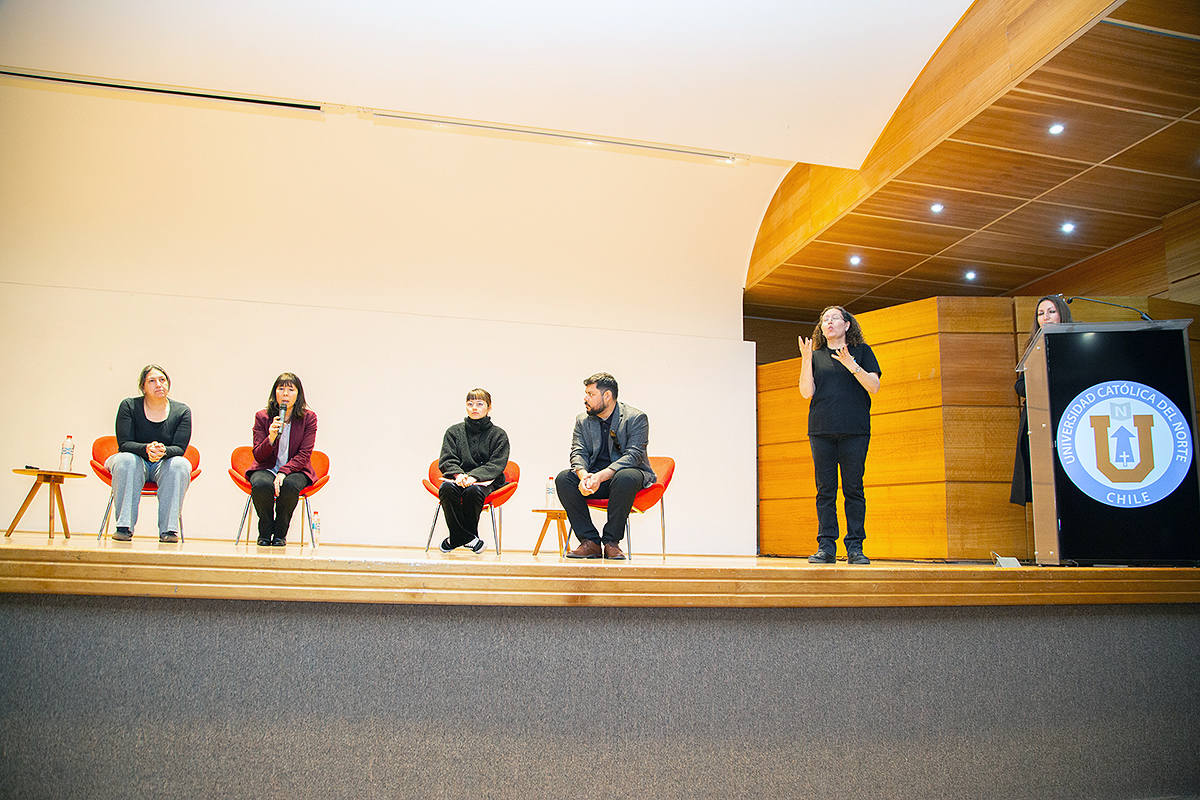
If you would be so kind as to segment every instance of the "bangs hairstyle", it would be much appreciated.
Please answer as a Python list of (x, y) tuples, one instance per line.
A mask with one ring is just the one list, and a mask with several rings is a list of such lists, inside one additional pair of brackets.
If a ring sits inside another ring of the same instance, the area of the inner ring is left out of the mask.
[(144, 387), (146, 379), (150, 371), (156, 370), (163, 374), (167, 382), (168, 394), (170, 389), (171, 381), (170, 377), (162, 367), (156, 364), (147, 364), (141, 371), (138, 381), (139, 394), (145, 395), (145, 391)]
[(280, 409), (276, 397), (276, 389), (281, 385), (293, 385), (297, 390), (297, 397), (289, 418), (296, 419), (302, 418), (307, 408), (303, 386), (298, 376), (289, 372), (283, 372), (276, 378), (270, 391), (267, 406), (268, 416), (273, 417), (278, 416)]
[(476, 388), (469, 391), (466, 396), (466, 402), (470, 402), (474, 400), (483, 400), (489, 408), (492, 404), (492, 399), (490, 394), (487, 390), (480, 388)]
[(1035, 335), (1040, 328), (1038, 320), (1037, 310), (1043, 302), (1049, 300), (1054, 304), (1058, 311), (1061, 323), (1069, 323), (1073, 321), (1070, 309), (1064, 298), (1061, 294), (1041, 297), (1035, 306), (1032, 326), (1030, 332), (1030, 336)]
[(812, 339), (814, 349), (819, 349), (826, 346), (827, 342), (822, 330), (822, 321), (826, 313), (830, 310), (837, 310), (849, 325), (845, 336), (846, 346), (865, 344), (862, 330), (856, 318), (841, 306), (829, 306), (822, 310), (818, 322), (815, 327)]

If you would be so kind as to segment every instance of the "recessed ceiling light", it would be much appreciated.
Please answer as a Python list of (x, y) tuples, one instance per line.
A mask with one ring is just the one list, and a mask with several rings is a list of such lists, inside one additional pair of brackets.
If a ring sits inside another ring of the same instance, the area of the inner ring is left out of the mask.
[(969, 271), (964, 274), (965, 279), (969, 281), (973, 281), (976, 277), (976, 273), (973, 271)]
[(849, 262), (851, 265), (856, 266), (861, 263), (861, 259), (859, 255), (854, 255), (850, 257)]
[(934, 213), (941, 213), (944, 209), (944, 205), (940, 203), (934, 203), (929, 209)]
[(1071, 233), (1075, 228), (1075, 224), (1071, 222), (1065, 222), (1061, 227), (1062, 232), (1067, 233)]
[(1057, 123), (1050, 126), (1049, 131), (1050, 134), (1055, 135), (1061, 134), (1065, 129), (1064, 125)]

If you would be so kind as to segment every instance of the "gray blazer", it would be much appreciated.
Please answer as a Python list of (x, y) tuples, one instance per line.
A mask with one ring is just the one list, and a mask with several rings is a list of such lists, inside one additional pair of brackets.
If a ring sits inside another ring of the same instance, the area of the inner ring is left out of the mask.
[[(619, 401), (613, 411), (611, 434), (615, 434), (615, 442), (610, 435), (610, 456), (613, 462), (609, 465), (614, 471), (630, 467), (640, 469), (643, 474), (643, 489), (656, 483), (656, 476), (647, 457), (649, 426), (647, 414), (633, 407)], [(602, 452), (601, 425), (599, 418), (584, 413), (577, 416), (573, 433), (570, 457), (570, 464), (573, 471), (583, 469), (590, 472), (597, 455)]]

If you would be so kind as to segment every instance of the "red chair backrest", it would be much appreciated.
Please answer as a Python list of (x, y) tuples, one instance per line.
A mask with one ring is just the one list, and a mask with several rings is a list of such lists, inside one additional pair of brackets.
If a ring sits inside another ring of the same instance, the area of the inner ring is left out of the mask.
[(246, 472), (250, 470), (254, 463), (254, 458), (252, 448), (248, 446), (239, 446), (232, 451), (230, 460), (231, 470), (244, 477)]
[[(520, 469), (518, 464), (514, 461), (510, 459), (507, 464), (504, 473), (506, 484), (518, 483), (520, 478)], [(442, 474), (439, 467), (440, 459), (436, 459), (429, 465), (428, 482), (436, 488), (440, 483), (442, 478)]]
[(664, 488), (670, 485), (675, 468), (675, 461), (672, 457), (650, 456), (649, 459), (651, 466), (657, 477), (657, 483), (662, 484)]
[(98, 438), (93, 442), (92, 449), (92, 459), (102, 465), (104, 464), (106, 460), (118, 451), (118, 444), (115, 436), (103, 436)]
[[(92, 446), (92, 460), (103, 466), (107, 459), (119, 451), (116, 436), (104, 436), (96, 439)], [(193, 478), (198, 473), (200, 465), (200, 455), (198, 449), (190, 444), (185, 451), (185, 456), (191, 464)]]
[(319, 481), (324, 477), (328, 475), (330, 466), (327, 454), (321, 451), (313, 450), (310, 456), (310, 465), (315, 475), (314, 484)]
[[(252, 448), (248, 446), (239, 446), (232, 451), (230, 460), (231, 464), (230, 469), (244, 478), (246, 474), (253, 466), (255, 462)], [(326, 453), (314, 449), (310, 456), (310, 465), (315, 475), (314, 485), (329, 473), (329, 459)]]

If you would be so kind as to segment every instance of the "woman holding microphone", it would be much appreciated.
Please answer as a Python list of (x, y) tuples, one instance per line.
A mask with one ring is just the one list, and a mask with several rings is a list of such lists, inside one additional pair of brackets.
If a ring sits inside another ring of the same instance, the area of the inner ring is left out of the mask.
[(285, 546), (288, 529), (301, 492), (315, 481), (315, 475), (310, 464), (318, 427), (317, 416), (306, 404), (302, 383), (295, 373), (284, 372), (275, 379), (266, 408), (256, 412), (252, 431), (254, 463), (246, 475), (251, 485), (251, 496), (259, 521), (258, 546)]

